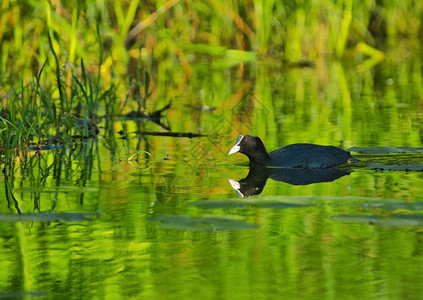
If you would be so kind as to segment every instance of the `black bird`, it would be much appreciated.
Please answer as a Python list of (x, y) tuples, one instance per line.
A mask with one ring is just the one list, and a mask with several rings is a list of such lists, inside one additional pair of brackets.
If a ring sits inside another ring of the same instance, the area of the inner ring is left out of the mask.
[(259, 137), (247, 135), (239, 135), (234, 145), (229, 152), (229, 155), (238, 152), (245, 154), (249, 159), (251, 163), (267, 166), (280, 167), (316, 168), (326, 168), (358, 161), (357, 159), (351, 156), (350, 152), (344, 150), (333, 146), (325, 146), (303, 143), (289, 145), (268, 153), (263, 143)]

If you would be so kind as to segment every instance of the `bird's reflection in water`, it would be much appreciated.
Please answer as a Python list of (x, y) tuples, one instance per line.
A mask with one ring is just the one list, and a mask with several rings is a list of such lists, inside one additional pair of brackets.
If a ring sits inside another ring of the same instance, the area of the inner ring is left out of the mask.
[(250, 168), (249, 173), (246, 178), (237, 181), (229, 179), (231, 185), (240, 197), (248, 197), (260, 194), (263, 190), (268, 178), (294, 185), (305, 185), (323, 182), (330, 182), (346, 175), (350, 175), (350, 171), (339, 169), (315, 169), (293, 168), (270, 168), (254, 164), (250, 164)]

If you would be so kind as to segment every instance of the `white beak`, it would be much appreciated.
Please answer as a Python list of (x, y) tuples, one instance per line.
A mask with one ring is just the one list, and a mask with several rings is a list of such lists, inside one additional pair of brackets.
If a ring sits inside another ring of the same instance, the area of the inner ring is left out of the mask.
[(234, 145), (230, 150), (228, 154), (229, 155), (233, 154), (234, 153), (239, 152), (240, 148), (240, 146), (238, 145)]
[(244, 136), (245, 135), (239, 135), (237, 139), (235, 144), (230, 150), (228, 154), (229, 155), (233, 154), (234, 153), (239, 152), (240, 148), (240, 146), (239, 146)]

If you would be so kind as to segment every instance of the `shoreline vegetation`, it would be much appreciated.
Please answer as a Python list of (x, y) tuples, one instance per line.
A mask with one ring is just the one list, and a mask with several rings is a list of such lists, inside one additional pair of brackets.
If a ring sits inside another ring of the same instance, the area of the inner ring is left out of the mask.
[[(235, 109), (251, 114), (247, 104), (237, 109), (233, 103), (253, 101), (252, 107), (265, 106), (268, 114), (277, 123), (275, 111), (286, 110), (273, 100), (268, 88), (272, 80), (279, 80), (288, 85), (298, 73), (311, 69), (316, 73), (311, 92), (319, 99), (315, 104), (320, 112), (329, 103), (344, 115), (341, 122), (345, 132), (351, 129), (353, 111), (360, 113), (369, 107), (360, 108), (352, 102), (354, 97), (373, 90), (369, 98), (377, 98), (376, 106), (381, 109), (386, 106), (400, 106), (404, 102), (412, 108), (422, 105), (423, 86), (421, 61), (423, 28), (423, 3), (409, 1), (377, 3), (373, 1), (360, 4), (350, 0), (334, 3), (330, 1), (219, 1), (126, 1), (80, 1), (76, 7), (61, 1), (22, 2), (6, 1), (2, 3), (0, 25), (0, 150), (6, 158), (17, 147), (23, 148), (33, 145), (70, 144), (73, 136), (89, 137), (97, 134), (100, 120), (110, 127), (116, 117), (130, 113), (148, 115), (173, 102), (179, 107), (212, 107), (225, 115), (235, 123), (239, 120), (231, 116)], [(298, 111), (305, 111), (304, 95), (295, 94), (295, 104)], [(198, 94), (198, 86), (212, 99), (191, 96)], [(187, 126), (180, 125), (177, 132), (191, 132)], [(280, 78), (279, 72), (291, 74), (292, 78)], [(195, 82), (202, 76), (211, 83)], [(355, 138), (348, 134), (343, 140), (351, 141)], [(335, 89), (334, 96), (328, 95), (328, 91)], [(175, 114), (175, 118), (182, 118), (181, 113)], [(405, 91), (411, 83), (413, 90)], [(258, 127), (257, 132), (266, 130)], [(391, 88), (393, 82), (397, 90)]]

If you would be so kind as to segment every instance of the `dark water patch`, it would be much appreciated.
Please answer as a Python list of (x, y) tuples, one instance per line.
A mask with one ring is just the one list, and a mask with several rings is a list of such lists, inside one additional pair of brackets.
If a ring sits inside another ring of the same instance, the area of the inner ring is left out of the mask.
[(345, 214), (343, 215), (339, 215), (331, 216), (330, 219), (338, 221), (345, 223), (361, 223), (380, 226), (387, 226), (391, 227), (402, 226), (423, 226), (423, 215), (419, 214), (395, 214), (390, 216), (384, 217), (376, 215), (351, 215)]
[(393, 171), (423, 171), (423, 148), (399, 147), (366, 147), (362, 148), (358, 147), (349, 148), (350, 151), (354, 151), (360, 154), (358, 157), (360, 161), (355, 167), (369, 169), (380, 171), (388, 170)]
[(46, 297), (49, 295), (45, 292), (41, 291), (8, 291), (6, 292), (0, 292), (0, 299), (25, 299), (42, 298)]
[(265, 208), (277, 208), (279, 209), (295, 207), (303, 207), (310, 206), (313, 204), (301, 203), (297, 203), (284, 200), (275, 200), (277, 199), (270, 200), (256, 199), (248, 200), (228, 199), (226, 200), (205, 200), (188, 203), (188, 205), (194, 206), (203, 209), (209, 209), (232, 208), (240, 208), (250, 206)]
[(423, 202), (406, 202), (398, 200), (391, 200), (393, 201), (386, 200), (383, 200), (379, 201), (369, 202), (361, 204), (362, 207), (366, 209), (373, 209), (394, 210), (400, 210), (415, 211), (419, 211), (423, 209)]
[(401, 200), (390, 198), (361, 197), (347, 196), (343, 197), (329, 196), (266, 196), (262, 197), (259, 197), (247, 199), (231, 199), (209, 200), (204, 200), (188, 203), (188, 205), (203, 209), (216, 209), (239, 208), (250, 206), (263, 208), (278, 209), (324, 205), (339, 206), (358, 206), (367, 209), (381, 209), (390, 210), (405, 209), (415, 211), (420, 211), (423, 207), (423, 202), (406, 202)]
[(388, 164), (376, 163), (372, 163), (364, 168), (368, 169), (382, 171), (388, 170), (389, 171), (423, 171), (423, 164)]
[(396, 147), (382, 146), (380, 147), (352, 147), (347, 150), (352, 151), (359, 153), (360, 154), (400, 154), (419, 153), (423, 153), (423, 148), (401, 147)]
[(241, 218), (233, 216), (229, 216), (205, 215), (198, 217), (193, 217), (186, 215), (160, 215), (149, 218), (149, 221), (159, 222), (160, 226), (171, 229), (195, 230), (212, 231), (241, 230), (244, 229), (254, 229), (258, 227), (257, 225), (244, 222)]
[(43, 212), (39, 213), (33, 213), (11, 214), (0, 214), (0, 222), (30, 222), (34, 221), (51, 222), (67, 222), (88, 221), (93, 220), (93, 218), (99, 215), (99, 213), (95, 214), (86, 212)]
[(20, 192), (24, 192), (35, 193), (33, 192), (42, 193), (55, 193), (59, 192), (70, 193), (81, 193), (94, 192), (98, 192), (100, 188), (88, 187), (69, 186), (47, 187), (43, 187), (39, 186), (41, 187), (29, 187), (17, 188), (13, 191)]

